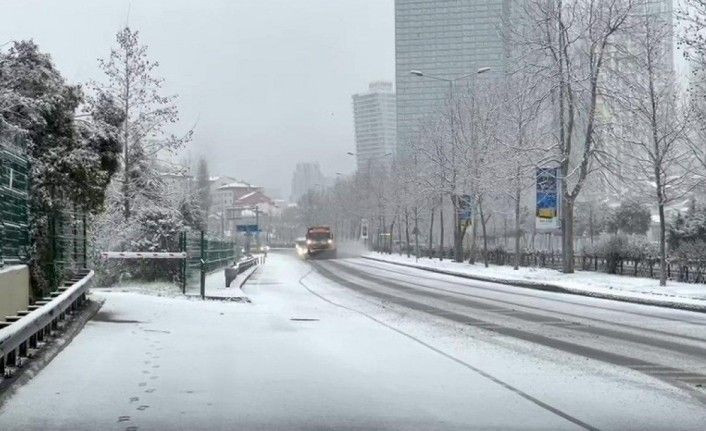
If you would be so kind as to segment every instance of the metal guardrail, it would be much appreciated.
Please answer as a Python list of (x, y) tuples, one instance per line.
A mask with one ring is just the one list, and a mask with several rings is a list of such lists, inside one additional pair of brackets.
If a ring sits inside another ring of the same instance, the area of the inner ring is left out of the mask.
[(84, 274), (81, 279), (62, 290), (57, 291), (50, 296), (36, 302), (30, 309), (35, 308), (5, 328), (0, 329), (0, 377), (5, 376), (6, 366), (18, 367), (22, 365), (22, 358), (29, 357), (29, 350), (38, 348), (38, 343), (43, 341), (55, 331), (59, 329), (59, 322), (65, 319), (67, 313), (76, 310), (85, 300), (88, 287), (94, 275), (93, 271)]
[(254, 266), (264, 263), (265, 256), (250, 256), (238, 261), (234, 266), (225, 268), (225, 284), (228, 288), (232, 282), (232, 281), (236, 279), (238, 275), (244, 272), (248, 269)]

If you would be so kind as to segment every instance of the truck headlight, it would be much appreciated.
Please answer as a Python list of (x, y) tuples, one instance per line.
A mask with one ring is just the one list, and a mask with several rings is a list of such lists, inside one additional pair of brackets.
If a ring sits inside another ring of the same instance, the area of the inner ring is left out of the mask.
[(327, 242), (329, 244), (333, 244), (333, 240), (332, 239), (328, 239)]
[(314, 242), (310, 239), (309, 239), (305, 242), (309, 245), (313, 243)]

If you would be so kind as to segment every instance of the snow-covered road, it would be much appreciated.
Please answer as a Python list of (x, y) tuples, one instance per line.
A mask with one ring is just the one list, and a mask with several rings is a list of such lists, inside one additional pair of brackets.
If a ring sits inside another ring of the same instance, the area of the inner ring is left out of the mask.
[(0, 410), (0, 430), (21, 430), (284, 429), (460, 429), (703, 429), (706, 418), (706, 380), (706, 315), (483, 283), (360, 259), (303, 262), (290, 253), (275, 253), (243, 288), (252, 303), (217, 302), (120, 292), (95, 292), (107, 301), (99, 313), (58, 357), (9, 399)]

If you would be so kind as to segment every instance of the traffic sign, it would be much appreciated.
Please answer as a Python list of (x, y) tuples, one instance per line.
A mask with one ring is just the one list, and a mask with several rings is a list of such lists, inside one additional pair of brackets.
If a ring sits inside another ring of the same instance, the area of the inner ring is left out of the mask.
[(259, 228), (257, 224), (238, 224), (240, 225), (236, 225), (236, 231), (239, 232), (244, 232), (249, 233), (260, 232)]

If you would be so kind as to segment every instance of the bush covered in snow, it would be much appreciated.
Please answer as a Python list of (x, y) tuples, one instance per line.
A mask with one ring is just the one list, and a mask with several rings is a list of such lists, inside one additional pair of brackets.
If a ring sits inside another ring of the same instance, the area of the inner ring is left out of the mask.
[(622, 262), (627, 261), (640, 262), (658, 258), (658, 248), (656, 244), (648, 240), (645, 236), (637, 235), (613, 235), (603, 238), (592, 246), (588, 246), (583, 250), (584, 254), (601, 257), (606, 260), (606, 272), (613, 274), (617, 273)]
[[(95, 250), (128, 251), (173, 252), (180, 251), (180, 233), (189, 228), (183, 214), (177, 209), (152, 205), (139, 209), (129, 220), (125, 220), (120, 209), (120, 203), (116, 202), (111, 211), (107, 211), (96, 219), (94, 225)], [(96, 270), (99, 284), (106, 286), (128, 279), (135, 279), (149, 281), (160, 279), (162, 280), (177, 281), (180, 269), (180, 260), (102, 260), (96, 259)], [(114, 196), (119, 202), (119, 193)]]
[(668, 242), (671, 249), (674, 250), (679, 249), (683, 243), (693, 243), (706, 241), (706, 208), (698, 208), (694, 207), (683, 215), (679, 213), (668, 227)]

